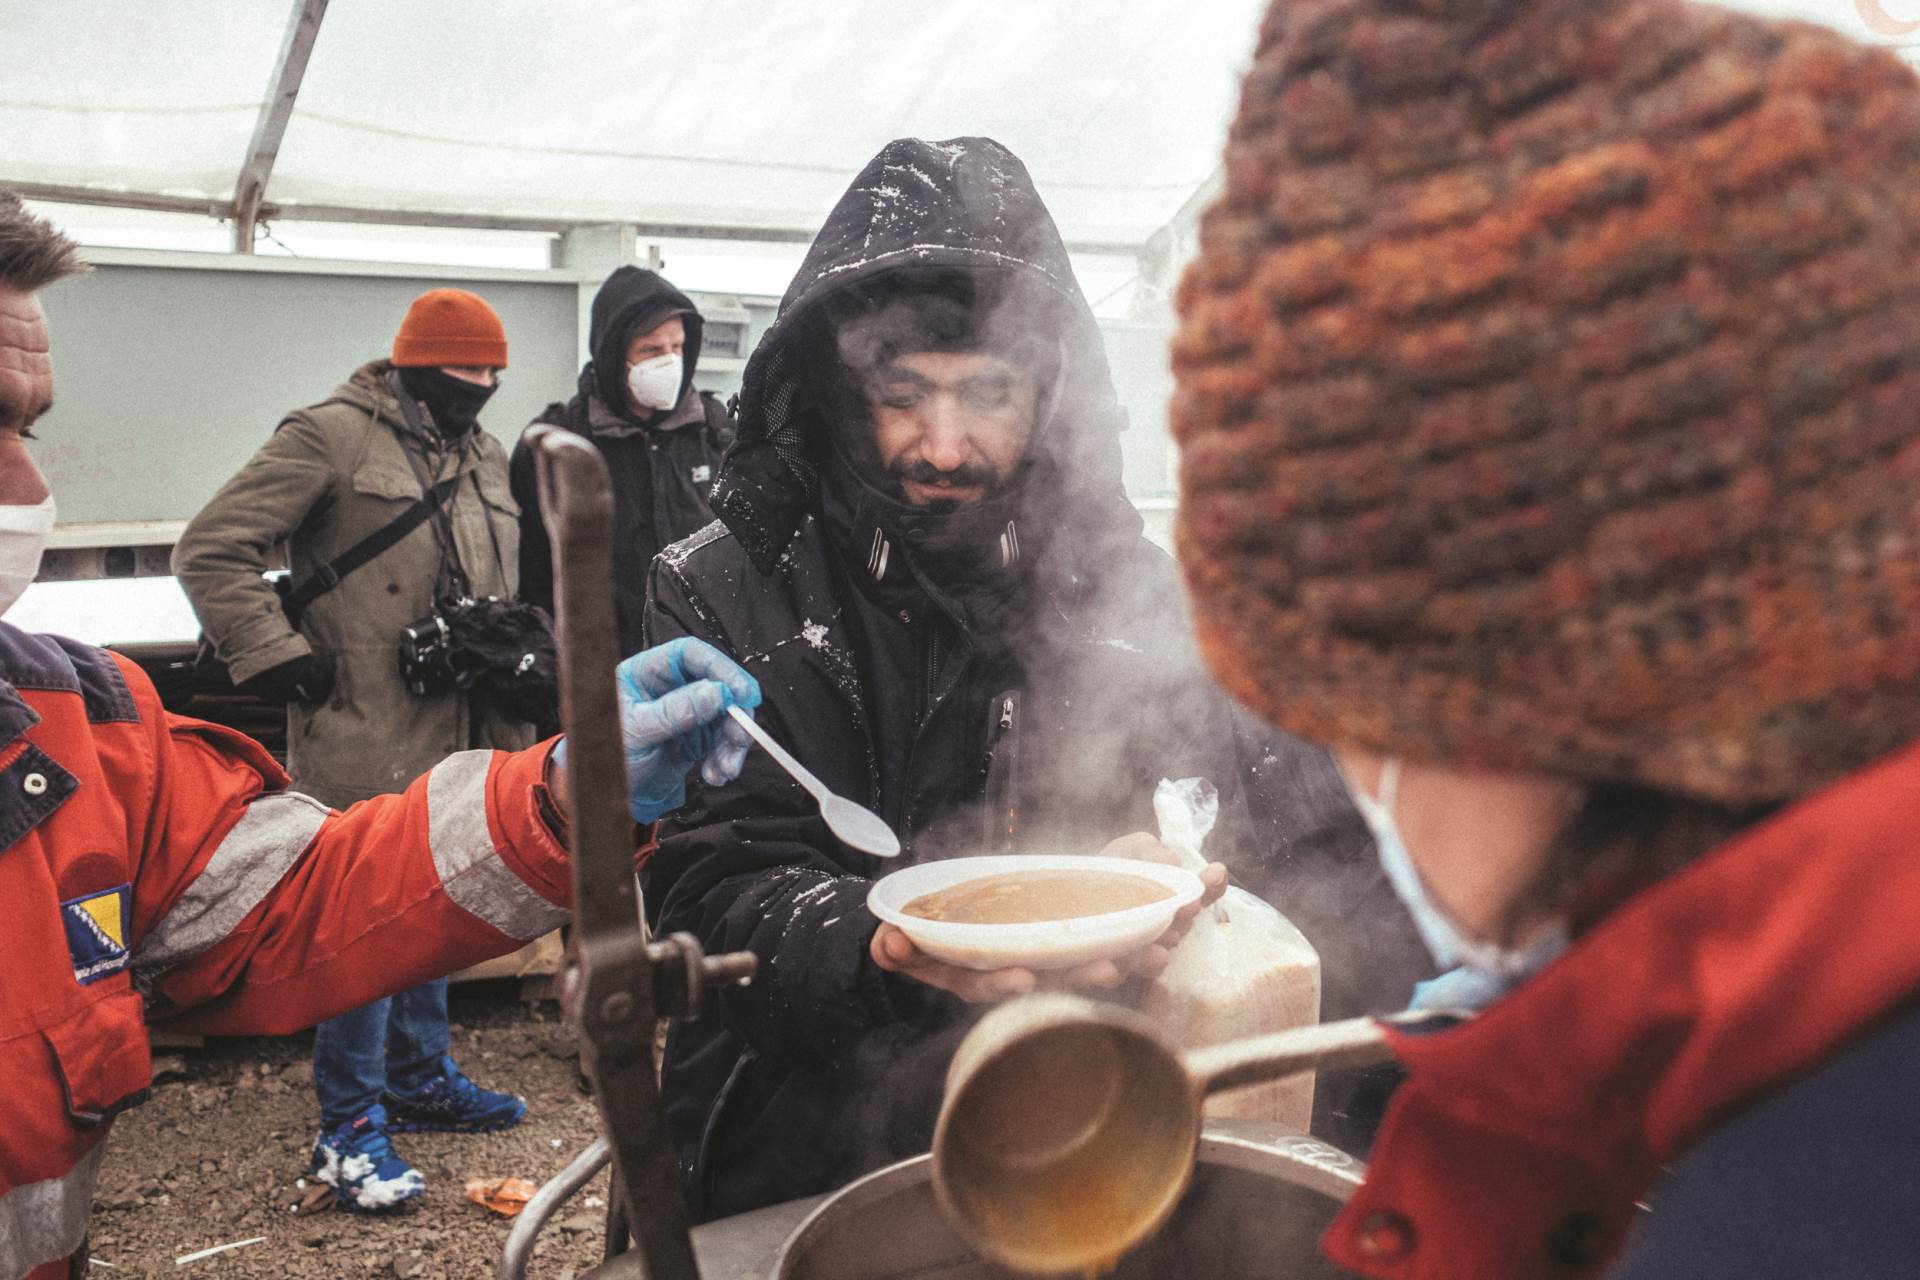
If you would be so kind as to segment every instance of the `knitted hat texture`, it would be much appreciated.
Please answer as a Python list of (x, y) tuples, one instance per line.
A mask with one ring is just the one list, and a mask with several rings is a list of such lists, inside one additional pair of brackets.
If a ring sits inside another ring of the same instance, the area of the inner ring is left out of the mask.
[(502, 323), (496, 312), (479, 296), (463, 290), (443, 288), (430, 291), (413, 300), (392, 346), (392, 363), (397, 367), (477, 367), (504, 368), (507, 364), (507, 343)]
[(1202, 220), (1201, 253), (1181, 285), (1173, 425), (1182, 450), (1177, 542), (1205, 652), (1230, 691), (1275, 723), (1319, 741), (1457, 765), (1635, 782), (1727, 802), (1794, 799), (1920, 736), (1920, 81), (1896, 58), (1812, 25), (1763, 21), (1677, 0), (1276, 0), (1266, 16), (1226, 152), (1223, 194)]

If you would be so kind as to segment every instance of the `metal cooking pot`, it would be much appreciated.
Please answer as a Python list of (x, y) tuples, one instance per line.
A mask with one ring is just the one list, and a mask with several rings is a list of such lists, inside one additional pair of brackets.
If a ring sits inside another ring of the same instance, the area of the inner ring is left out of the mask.
[[(1349, 1275), (1319, 1256), (1317, 1240), (1362, 1179), (1363, 1165), (1333, 1147), (1273, 1124), (1248, 1121), (1211, 1121), (1202, 1132), (1194, 1180), (1162, 1231), (1119, 1261), (1111, 1280), (1160, 1280), (1167, 1277), (1319, 1279)], [(774, 1261), (771, 1280), (1004, 1280), (1019, 1274), (982, 1260), (948, 1223), (934, 1192), (930, 1155), (870, 1174), (828, 1199), (794, 1230)]]
[[(1364, 1177), (1361, 1163), (1326, 1144), (1267, 1121), (1209, 1120), (1201, 1136), (1194, 1179), (1163, 1231), (1121, 1260), (1110, 1280), (1204, 1277), (1208, 1280), (1328, 1280), (1349, 1275), (1318, 1255), (1317, 1240)], [(780, 1205), (701, 1225), (691, 1236), (704, 1280), (1009, 1280), (1019, 1274), (980, 1259), (948, 1224), (932, 1188), (931, 1156), (922, 1156), (874, 1173), (831, 1195)], [(582, 1280), (648, 1280), (641, 1256), (626, 1252), (583, 1274)]]

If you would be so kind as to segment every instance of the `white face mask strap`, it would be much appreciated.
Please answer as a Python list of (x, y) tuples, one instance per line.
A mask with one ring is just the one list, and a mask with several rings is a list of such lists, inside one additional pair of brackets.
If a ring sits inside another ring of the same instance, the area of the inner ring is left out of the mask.
[(1397, 794), (1401, 771), (1401, 760), (1397, 757), (1390, 757), (1383, 763), (1378, 780), (1378, 802), (1384, 811), (1390, 816), (1394, 814), (1397, 802)]

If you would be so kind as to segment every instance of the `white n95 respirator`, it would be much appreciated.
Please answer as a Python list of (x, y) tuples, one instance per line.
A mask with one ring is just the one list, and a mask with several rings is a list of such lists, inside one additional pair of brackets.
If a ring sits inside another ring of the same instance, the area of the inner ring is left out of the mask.
[(679, 399), (683, 377), (682, 357), (675, 353), (651, 358), (631, 365), (628, 372), (628, 386), (636, 405), (656, 412), (673, 408)]

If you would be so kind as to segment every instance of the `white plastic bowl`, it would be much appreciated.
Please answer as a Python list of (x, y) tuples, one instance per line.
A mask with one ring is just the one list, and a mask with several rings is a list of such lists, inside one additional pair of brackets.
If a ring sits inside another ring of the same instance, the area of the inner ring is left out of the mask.
[[(1169, 927), (1180, 908), (1201, 898), (1205, 887), (1195, 874), (1177, 866), (1122, 858), (1036, 854), (972, 857), (940, 860), (913, 866), (883, 877), (871, 889), (867, 904), (876, 917), (901, 929), (924, 952), (947, 963), (978, 970), (1010, 968), (1060, 969), (1125, 955), (1152, 942)], [(1056, 921), (1010, 924), (985, 924), (930, 920), (907, 915), (903, 909), (917, 898), (966, 882), (1010, 871), (1091, 870), (1136, 876), (1168, 887), (1173, 893), (1165, 899), (1121, 911)]]

